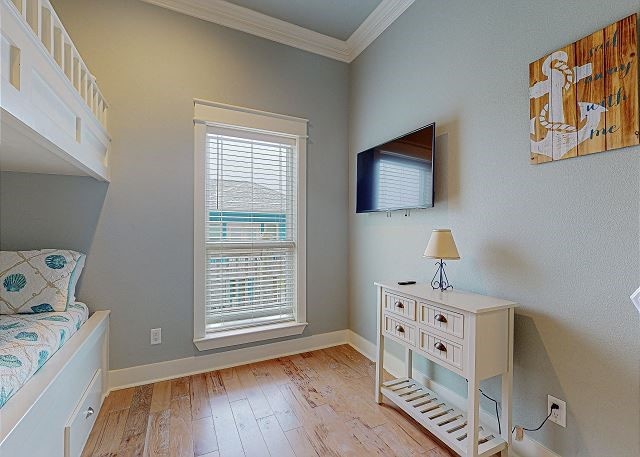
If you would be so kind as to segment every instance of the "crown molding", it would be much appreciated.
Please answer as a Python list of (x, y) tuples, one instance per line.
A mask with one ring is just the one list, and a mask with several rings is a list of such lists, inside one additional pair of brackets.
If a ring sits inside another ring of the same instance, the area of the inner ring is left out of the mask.
[(383, 0), (352, 35), (347, 41), (341, 40), (298, 26), (223, 0), (141, 0), (144, 2), (158, 6), (277, 42), (343, 62), (351, 62), (406, 10), (415, 0)]
[(401, 15), (413, 4), (415, 0), (383, 0), (349, 38), (346, 42), (350, 57), (349, 62), (353, 61), (362, 52), (379, 36)]
[(223, 0), (142, 0), (142, 1), (234, 29), (330, 58), (345, 62), (349, 62), (349, 53), (346, 42), (254, 11)]

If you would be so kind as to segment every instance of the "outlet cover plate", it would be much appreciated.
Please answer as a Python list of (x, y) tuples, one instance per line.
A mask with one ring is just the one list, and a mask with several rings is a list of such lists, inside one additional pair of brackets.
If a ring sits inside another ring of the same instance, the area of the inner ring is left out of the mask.
[(156, 345), (161, 344), (162, 341), (161, 328), (153, 328), (155, 329), (151, 329), (150, 336), (150, 344), (152, 345)]
[[(547, 411), (552, 413), (549, 420), (563, 427), (566, 427), (566, 402), (559, 399), (548, 394), (548, 407)], [(553, 403), (557, 404), (560, 408), (556, 410), (551, 411), (551, 407)]]

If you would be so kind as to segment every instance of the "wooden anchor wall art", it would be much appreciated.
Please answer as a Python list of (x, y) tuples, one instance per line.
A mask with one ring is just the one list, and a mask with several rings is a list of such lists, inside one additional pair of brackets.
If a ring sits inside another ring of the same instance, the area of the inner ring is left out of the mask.
[(638, 77), (638, 19), (634, 14), (574, 43), (556, 51), (530, 64), (530, 124), (531, 148), (530, 163), (537, 164), (592, 154), (640, 144)]

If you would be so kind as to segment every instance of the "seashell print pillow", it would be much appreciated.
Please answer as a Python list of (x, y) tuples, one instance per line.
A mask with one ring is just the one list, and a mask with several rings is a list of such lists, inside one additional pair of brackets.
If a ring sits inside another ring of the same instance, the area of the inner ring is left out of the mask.
[(36, 313), (58, 311), (65, 311), (69, 303), (73, 303), (75, 299), (75, 290), (78, 279), (84, 266), (85, 255), (71, 250), (50, 250), (18, 251), (0, 251), (0, 314)]

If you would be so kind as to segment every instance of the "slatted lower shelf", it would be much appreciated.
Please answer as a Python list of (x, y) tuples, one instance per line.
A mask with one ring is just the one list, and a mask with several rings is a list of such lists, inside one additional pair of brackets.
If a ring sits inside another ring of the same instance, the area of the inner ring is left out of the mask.
[[(462, 412), (451, 406), (432, 391), (410, 378), (401, 378), (386, 382), (382, 386), (382, 394), (417, 421), (462, 457), (467, 455), (467, 426), (466, 415)], [(507, 444), (500, 436), (489, 431), (480, 426), (479, 434), (478, 457), (490, 456), (506, 448)]]

